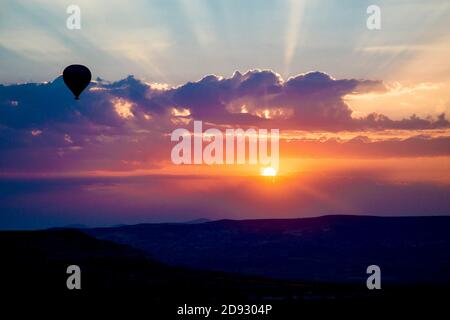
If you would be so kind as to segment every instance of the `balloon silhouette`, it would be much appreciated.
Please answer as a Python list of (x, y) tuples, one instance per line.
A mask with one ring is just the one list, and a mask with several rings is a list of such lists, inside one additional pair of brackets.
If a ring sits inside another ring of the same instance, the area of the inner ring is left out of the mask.
[(74, 95), (76, 100), (78, 100), (79, 96), (82, 92), (89, 84), (91, 80), (91, 72), (86, 66), (74, 64), (69, 66), (64, 69), (63, 74), (63, 79), (65, 83)]

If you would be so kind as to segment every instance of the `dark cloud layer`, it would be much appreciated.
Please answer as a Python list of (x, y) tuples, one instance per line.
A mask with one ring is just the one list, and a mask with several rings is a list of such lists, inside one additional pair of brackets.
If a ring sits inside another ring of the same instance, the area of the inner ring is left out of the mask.
[(97, 78), (83, 94), (80, 101), (75, 101), (60, 77), (51, 82), (42, 84), (23, 84), (0, 86), (0, 149), (2, 153), (0, 170), (64, 170), (75, 167), (79, 170), (90, 169), (130, 169), (130, 164), (147, 168), (157, 160), (167, 160), (170, 146), (167, 134), (176, 127), (187, 126), (186, 121), (194, 119), (218, 125), (255, 126), (266, 128), (337, 131), (342, 130), (420, 129), (449, 128), (450, 124), (443, 114), (436, 119), (413, 116), (402, 120), (393, 120), (384, 115), (374, 114), (358, 119), (352, 118), (352, 111), (343, 99), (344, 95), (386, 91), (383, 83), (379, 81), (348, 79), (334, 79), (323, 72), (310, 72), (283, 81), (280, 76), (271, 71), (252, 70), (244, 74), (237, 72), (229, 79), (210, 75), (196, 82), (190, 82), (175, 88), (159, 88), (145, 83), (131, 76), (119, 81), (110, 83)]
[[(269, 71), (254, 70), (243, 74), (236, 72), (230, 79), (209, 75), (196, 82), (190, 82), (178, 87), (163, 90), (155, 88), (130, 76), (117, 82), (109, 83), (101, 80), (90, 84), (91, 91), (84, 93), (81, 102), (73, 101), (61, 78), (45, 84), (24, 84), (5, 86), (0, 86), (0, 119), (2, 125), (13, 128), (31, 128), (35, 126), (47, 126), (64, 123), (78, 123), (84, 120), (99, 125), (119, 127), (126, 121), (119, 118), (113, 107), (113, 98), (125, 99), (133, 104), (134, 121), (138, 122), (144, 113), (161, 117), (169, 115), (173, 108), (186, 108), (190, 110), (192, 118), (219, 124), (233, 124), (237, 122), (246, 122), (253, 125), (270, 122), (301, 129), (310, 128), (328, 130), (343, 129), (347, 130), (371, 128), (397, 128), (412, 129), (449, 127), (449, 123), (443, 114), (438, 120), (420, 118), (415, 116), (400, 121), (392, 120), (385, 116), (373, 114), (361, 119), (351, 118), (352, 110), (343, 102), (343, 97), (348, 94), (353, 94), (386, 91), (383, 83), (379, 81), (347, 79), (334, 79), (325, 73), (313, 72), (302, 74), (284, 81), (276, 73)], [(265, 117), (263, 111), (269, 111)], [(273, 112), (281, 109), (279, 114)]]
[(450, 156), (450, 137), (437, 137), (433, 138), (428, 136), (416, 136), (401, 140), (397, 139), (374, 141), (365, 136), (359, 136), (347, 141), (343, 142), (332, 138), (321, 141), (308, 141), (303, 140), (282, 142), (280, 148), (286, 151), (284, 155), (288, 157), (327, 158), (373, 158), (396, 157), (421, 157), (426, 156), (430, 157), (445, 156)]

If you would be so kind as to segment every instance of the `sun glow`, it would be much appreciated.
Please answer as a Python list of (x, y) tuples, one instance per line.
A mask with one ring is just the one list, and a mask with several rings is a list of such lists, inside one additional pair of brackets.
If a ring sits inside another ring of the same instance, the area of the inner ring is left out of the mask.
[(270, 167), (267, 167), (262, 169), (261, 174), (263, 176), (272, 176), (270, 177), (276, 176), (277, 172), (274, 168)]
[(134, 117), (134, 115), (132, 111), (133, 104), (130, 102), (124, 99), (120, 98), (116, 98), (111, 102), (113, 102), (114, 108), (118, 116), (124, 119), (129, 119)]

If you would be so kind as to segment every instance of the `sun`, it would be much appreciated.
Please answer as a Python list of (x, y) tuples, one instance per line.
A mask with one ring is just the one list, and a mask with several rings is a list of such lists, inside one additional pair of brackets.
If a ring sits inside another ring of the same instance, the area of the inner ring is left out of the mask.
[(264, 176), (276, 176), (277, 172), (274, 168), (270, 167), (266, 167), (261, 170), (261, 175)]

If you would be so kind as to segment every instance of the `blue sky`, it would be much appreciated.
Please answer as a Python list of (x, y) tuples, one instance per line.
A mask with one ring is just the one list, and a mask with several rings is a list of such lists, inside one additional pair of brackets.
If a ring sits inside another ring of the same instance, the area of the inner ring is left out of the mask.
[[(449, 77), (448, 66), (439, 65), (431, 70), (419, 72), (407, 72), (409, 66), (428, 54), (444, 56), (449, 53), (450, 3), (445, 0), (420, 1), (416, 0), (379, 1), (285, 0), (176, 0), (93, 1), (7, 0), (1, 2), (0, 21), (0, 83), (53, 80), (66, 65), (77, 62), (90, 66), (94, 75), (111, 80), (121, 79), (129, 74), (154, 82), (161, 82), (176, 85), (201, 78), (206, 74), (229, 76), (236, 70), (244, 71), (257, 68), (274, 70), (285, 78), (311, 70), (324, 71), (336, 77), (425, 81), (435, 80), (439, 69), (439, 77)], [(382, 30), (372, 32), (366, 28), (366, 7), (371, 4), (378, 4), (382, 11)], [(68, 30), (66, 26), (66, 9), (72, 3), (81, 7), (82, 30)]]

